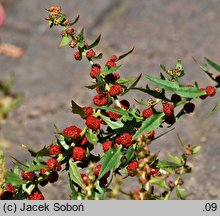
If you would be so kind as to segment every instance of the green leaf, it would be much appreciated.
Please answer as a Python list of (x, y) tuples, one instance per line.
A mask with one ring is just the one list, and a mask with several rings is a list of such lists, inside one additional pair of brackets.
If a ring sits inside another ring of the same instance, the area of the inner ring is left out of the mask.
[(185, 200), (185, 189), (179, 187), (181, 186), (177, 185), (176, 189), (176, 193), (178, 197), (182, 200)]
[(177, 60), (177, 62), (175, 66), (175, 67), (181, 69), (179, 70), (183, 70), (183, 65), (181, 60), (179, 60), (181, 59)]
[(60, 135), (58, 139), (60, 144), (60, 146), (61, 144), (63, 148), (67, 150), (71, 147), (70, 146), (66, 144), (65, 139), (66, 138), (62, 135)]
[(90, 143), (94, 145), (96, 145), (98, 141), (97, 135), (93, 133), (94, 132), (90, 129), (86, 131), (85, 135), (89, 142)]
[(77, 114), (81, 115), (79, 116), (84, 116), (83, 108), (81, 107), (72, 100), (71, 102), (72, 106), (72, 113)]
[(136, 86), (140, 79), (142, 75), (141, 73), (136, 79), (135, 77), (135, 79), (130, 85), (122, 94), (123, 96), (125, 94), (130, 90)]
[(114, 130), (115, 129), (122, 128), (124, 125), (120, 120), (116, 121), (112, 121), (110, 118), (100, 114), (100, 117), (107, 123), (110, 128)]
[(44, 146), (44, 148), (38, 151), (35, 151), (28, 147), (27, 148), (30, 153), (33, 157), (42, 156), (50, 156), (49, 149), (49, 147)]
[(175, 163), (181, 165), (183, 164), (182, 160), (178, 157), (174, 155), (169, 152), (168, 153), (168, 157)]
[(154, 90), (152, 90), (147, 87), (146, 89), (137, 87), (135, 87), (130, 90), (138, 90), (148, 94), (158, 99), (162, 99), (163, 100), (172, 102), (171, 101), (171, 100), (167, 98), (166, 98), (164, 94), (156, 91)]
[(141, 128), (136, 132), (133, 138), (134, 138), (134, 139), (139, 137), (143, 132), (147, 132), (146, 133), (150, 132), (161, 125), (163, 118), (165, 114), (164, 113), (160, 113), (158, 114), (156, 113), (154, 114), (150, 117), (145, 120), (142, 124)]
[(192, 147), (192, 153), (195, 154), (196, 154), (200, 151), (201, 147), (202, 146), (196, 146)]
[(52, 27), (54, 23), (52, 20), (49, 20), (48, 23), (50, 28), (52, 28)]
[(216, 71), (220, 72), (220, 65), (219, 65), (216, 63), (205, 57), (205, 59), (209, 65), (215, 69)]
[(45, 168), (46, 165), (44, 164), (41, 164), (37, 165), (33, 165), (24, 171), (32, 172), (30, 171), (38, 171)]
[(88, 49), (92, 49), (94, 47), (98, 45), (101, 39), (101, 35), (99, 35), (95, 41), (90, 45), (89, 44)]
[(80, 32), (78, 36), (79, 40), (80, 41), (84, 40), (84, 28), (82, 28), (82, 30)]
[(118, 70), (121, 66), (120, 65), (118, 66), (112, 67), (110, 68), (106, 67), (100, 74), (100, 75), (104, 75), (105, 76), (114, 72)]
[(129, 116), (129, 111), (120, 109), (113, 108), (105, 106), (103, 106), (99, 108), (101, 109), (114, 112), (121, 115), (125, 116)]
[(163, 169), (170, 168), (174, 170), (175, 169), (179, 168), (184, 164), (180, 163), (182, 164), (166, 161), (168, 160), (160, 160), (157, 165), (159, 169), (160, 168)]
[(104, 175), (118, 164), (120, 164), (120, 159), (121, 161), (122, 154), (121, 150), (122, 146), (121, 145), (116, 148), (117, 149), (111, 148), (106, 154), (105, 152), (104, 158), (101, 169), (99, 174), (98, 179), (101, 179)]
[(97, 82), (96, 84), (85, 86), (86, 88), (90, 89), (94, 89), (98, 86)]
[(9, 184), (13, 184), (14, 186), (18, 186), (24, 184), (24, 182), (18, 177), (20, 176), (15, 173), (11, 172), (7, 172), (5, 182)]
[(131, 146), (127, 149), (125, 156), (125, 158), (122, 162), (122, 165), (128, 164), (129, 162), (133, 160), (135, 156), (135, 152), (134, 147), (136, 146), (133, 145)]
[(78, 15), (73, 22), (70, 23), (71, 26), (77, 23), (80, 17), (80, 15)]
[(65, 35), (62, 39), (59, 46), (62, 47), (63, 47), (69, 44), (70, 40), (68, 37), (68, 36)]
[(165, 66), (161, 64), (160, 63), (160, 68), (164, 71), (166, 72), (167, 70)]
[(70, 199), (73, 200), (77, 200), (78, 194), (78, 193), (75, 188), (70, 177), (70, 174), (69, 177), (69, 183), (71, 191)]
[(117, 60), (118, 61), (124, 58), (128, 55), (133, 52), (134, 48), (134, 46), (131, 50), (126, 53), (119, 56)]
[(147, 75), (144, 75), (145, 79), (146, 79), (152, 82), (161, 88), (166, 89), (164, 90), (170, 91), (184, 97), (191, 98), (197, 97), (201, 96), (205, 94), (205, 92), (201, 92), (195, 85), (194, 87), (180, 86), (178, 83), (169, 81), (168, 80), (164, 80)]
[(165, 180), (167, 177), (162, 176), (160, 177), (154, 177), (149, 180), (149, 183), (154, 184), (166, 189), (169, 189), (169, 186), (167, 185)]
[(83, 184), (82, 179), (80, 174), (79, 169), (77, 165), (78, 162), (72, 162), (70, 158), (69, 163), (70, 167), (69, 168), (70, 178), (71, 180), (82, 188), (85, 189), (85, 185)]

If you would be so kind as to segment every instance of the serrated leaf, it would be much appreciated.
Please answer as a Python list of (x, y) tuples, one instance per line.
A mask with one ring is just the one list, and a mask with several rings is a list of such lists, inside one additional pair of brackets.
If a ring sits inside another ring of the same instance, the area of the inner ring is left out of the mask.
[(109, 68), (106, 67), (100, 74), (100, 75), (104, 75), (105, 76), (114, 72), (118, 70), (121, 66), (119, 66), (121, 65)]
[(72, 162), (70, 158), (69, 163), (69, 167), (70, 179), (75, 183), (81, 187), (83, 189), (85, 189), (85, 185), (83, 184), (82, 179), (80, 174), (79, 169), (77, 165), (77, 162)]
[(159, 87), (177, 94), (184, 97), (191, 98), (197, 97), (201, 96), (205, 94), (205, 92), (200, 91), (195, 85), (194, 87), (180, 86), (177, 82), (173, 82), (166, 80), (164, 80), (147, 75), (144, 75), (145, 79), (146, 79), (157, 85)]
[(116, 61), (118, 61), (124, 58), (128, 55), (132, 53), (134, 49), (134, 46), (131, 50), (124, 54), (120, 55)]
[(70, 40), (68, 37), (68, 36), (65, 35), (65, 37), (64, 35), (61, 41), (59, 46), (62, 47), (63, 47), (69, 44)]
[(157, 165), (157, 167), (163, 169), (170, 168), (174, 170), (175, 169), (180, 168), (183, 164), (182, 163), (180, 164), (172, 162), (170, 162), (166, 160), (160, 160)]
[(18, 177), (20, 176), (12, 172), (7, 172), (5, 180), (5, 182), (9, 184), (13, 184), (14, 186), (18, 186), (24, 184), (24, 182)]
[(116, 121), (112, 121), (110, 118), (100, 114), (100, 116), (102, 119), (102, 120), (106, 122), (110, 128), (114, 130), (115, 129), (122, 128), (124, 125), (120, 120)]
[(150, 117), (148, 118), (144, 121), (143, 122), (141, 127), (135, 134), (133, 138), (137, 138), (144, 132), (148, 133), (149, 132), (150, 132), (161, 125), (163, 118), (165, 114), (163, 113), (156, 113), (154, 114)]
[(94, 47), (98, 45), (101, 39), (101, 35), (100, 34), (92, 44), (88, 46), (88, 49), (92, 49)]
[(120, 109), (113, 108), (111, 107), (103, 106), (99, 108), (107, 111), (111, 111), (124, 116), (129, 116), (129, 111)]
[(33, 165), (31, 166), (27, 169), (24, 170), (30, 172), (33, 171), (38, 171), (44, 168), (45, 168), (46, 165), (44, 164), (40, 164), (38, 165)]
[(183, 162), (182, 161), (180, 158), (174, 155), (169, 152), (168, 151), (168, 156), (171, 160), (177, 164), (182, 165)]
[(120, 159), (121, 161), (122, 154), (121, 150), (122, 146), (121, 145), (116, 148), (117, 149), (111, 148), (106, 154), (105, 152), (104, 158), (101, 169), (99, 174), (98, 179), (101, 179), (104, 175), (118, 164), (120, 164)]
[(156, 91), (154, 90), (152, 90), (148, 88), (144, 89), (144, 88), (133, 87), (135, 88), (132, 88), (132, 90), (138, 90), (148, 94), (158, 99), (161, 99), (167, 101), (171, 101), (170, 99), (166, 98), (164, 94)]
[(179, 187), (181, 186), (177, 185), (176, 189), (176, 193), (178, 197), (182, 200), (185, 200), (185, 189)]
[(44, 148), (38, 151), (34, 151), (34, 150), (28, 147), (27, 148), (30, 153), (33, 157), (42, 156), (49, 156), (50, 155), (49, 152), (49, 147), (44, 146)]
[(220, 65), (219, 65), (211, 60), (205, 57), (205, 59), (209, 65), (215, 69), (216, 71), (220, 72)]
[(72, 113), (77, 114), (81, 115), (79, 116), (84, 116), (83, 108), (81, 107), (76, 103), (72, 100), (71, 102), (72, 108)]
[(90, 143), (94, 145), (96, 145), (98, 141), (97, 135), (92, 132), (94, 131), (90, 130), (87, 130), (85, 134), (85, 135), (89, 142)]
[(160, 177), (154, 177), (149, 180), (149, 183), (154, 184), (166, 189), (169, 189), (169, 186), (167, 185), (165, 179), (168, 177), (162, 177), (164, 176)]

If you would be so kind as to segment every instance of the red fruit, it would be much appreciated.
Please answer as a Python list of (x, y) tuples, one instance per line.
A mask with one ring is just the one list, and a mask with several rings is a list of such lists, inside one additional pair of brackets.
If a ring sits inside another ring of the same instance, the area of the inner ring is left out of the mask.
[(75, 60), (81, 60), (82, 57), (80, 52), (78, 50), (74, 55)]
[(153, 129), (151, 132), (147, 133), (147, 137), (150, 139), (153, 139), (155, 135), (155, 131)]
[(72, 153), (72, 157), (74, 160), (75, 161), (81, 161), (86, 157), (86, 153), (85, 149), (81, 148), (83, 147), (76, 147), (78, 146), (74, 147)]
[(82, 131), (82, 130), (75, 126), (69, 126), (71, 127), (67, 127), (67, 128), (63, 130), (63, 135), (64, 135), (73, 139), (77, 139), (80, 135), (80, 134)]
[(15, 193), (15, 189), (13, 185), (11, 184), (7, 184), (5, 190), (6, 191), (10, 192), (14, 194)]
[[(102, 164), (97, 165), (94, 169), (94, 172), (96, 176), (97, 177), (98, 177), (102, 166)], [(110, 174), (110, 171), (109, 171), (106, 173), (105, 174), (102, 178), (108, 178)]]
[[(209, 96), (206, 94), (199, 97), (203, 100), (207, 98)], [(200, 91), (206, 91), (206, 89), (204, 88), (199, 88)]]
[(93, 98), (93, 100), (94, 104), (98, 106), (103, 106), (107, 104), (108, 103), (108, 99), (107, 99), (105, 94), (99, 94), (97, 95)]
[(84, 184), (87, 186), (89, 185), (89, 177), (85, 174), (80, 174)]
[(47, 163), (47, 167), (52, 171), (60, 171), (61, 169), (61, 165), (58, 161), (57, 159), (51, 158), (49, 159), (48, 159)]
[(121, 117), (121, 115), (111, 111), (108, 112), (108, 113), (111, 120), (116, 120)]
[(101, 71), (100, 67), (95, 66), (93, 67), (92, 68), (90, 72), (90, 74), (91, 78), (96, 78), (96, 76), (100, 75)]
[(120, 75), (117, 73), (113, 73), (113, 74), (115, 81), (120, 78)]
[(33, 181), (33, 180), (35, 176), (33, 172), (22, 172), (21, 174), (22, 178), (28, 181)]
[(216, 94), (216, 88), (213, 86), (208, 86), (207, 85), (206, 90), (207, 95), (212, 97), (213, 96)]
[(43, 195), (41, 195), (43, 194), (38, 191), (34, 191), (36, 192), (32, 192), (29, 196), (29, 200), (44, 200), (45, 199)]
[(56, 155), (60, 153), (61, 153), (61, 146), (59, 145), (53, 144), (50, 146), (49, 153), (52, 155)]
[(116, 63), (114, 61), (110, 60), (106, 62), (105, 66), (109, 67), (109, 68), (117, 66), (116, 65)]
[(91, 50), (90, 50), (86, 53), (86, 57), (89, 59), (90, 59), (96, 56), (96, 54), (92, 48)]
[(101, 124), (99, 119), (91, 115), (89, 116), (88, 116), (85, 123), (87, 126), (89, 128), (95, 131), (99, 129), (100, 128), (100, 124)]
[(110, 60), (114, 62), (118, 59), (116, 55), (112, 55)]
[(40, 172), (40, 174), (44, 175), (47, 171), (45, 169), (41, 169)]
[(68, 28), (66, 31), (67, 34), (73, 34), (74, 33), (74, 29), (72, 28)]
[(150, 175), (154, 175), (159, 172), (159, 170), (155, 168), (151, 168), (150, 173)]
[(128, 110), (130, 106), (130, 103), (126, 100), (121, 100), (120, 103), (123, 107), (124, 109)]
[(153, 115), (154, 113), (152, 109), (150, 108), (148, 108), (144, 110), (143, 109), (142, 116), (146, 119)]
[(91, 107), (83, 107), (84, 117), (86, 118), (91, 115), (93, 114), (93, 108)]
[(118, 136), (115, 138), (115, 142), (122, 145), (124, 147), (128, 147), (132, 145), (133, 143), (133, 139), (132, 141), (133, 134), (127, 133), (128, 132), (124, 133), (123, 134)]
[(190, 103), (186, 103), (184, 106), (184, 110), (188, 113), (192, 113), (194, 111), (195, 107), (195, 105), (193, 103), (189, 102)]
[(110, 148), (112, 144), (112, 141), (109, 140), (109, 141), (104, 142), (102, 146), (104, 152), (107, 152)]
[(130, 162), (127, 167), (128, 175), (132, 177), (134, 176), (135, 172), (138, 167), (138, 162), (136, 161), (132, 161), (134, 162)]
[(165, 115), (169, 117), (173, 115), (174, 108), (173, 104), (169, 103), (165, 103), (164, 105), (163, 103), (163, 111), (165, 114)]
[(112, 86), (111, 85), (109, 92), (110, 95), (112, 96), (116, 96), (122, 93), (123, 91), (123, 89), (121, 85), (117, 84), (116, 84)]

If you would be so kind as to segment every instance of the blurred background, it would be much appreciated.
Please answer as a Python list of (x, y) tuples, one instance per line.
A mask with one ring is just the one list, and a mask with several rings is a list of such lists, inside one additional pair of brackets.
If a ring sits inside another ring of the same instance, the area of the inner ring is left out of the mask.
[[(67, 48), (59, 48), (60, 37), (60, 29), (56, 28), (50, 30), (47, 22), (44, 18), (49, 14), (44, 10), (52, 4), (62, 6), (64, 12), (71, 18), (81, 15), (77, 28), (86, 27), (86, 37), (91, 43), (101, 32), (102, 40), (98, 49), (104, 53), (104, 60), (108, 59), (112, 54), (120, 55), (134, 46), (135, 50), (133, 54), (123, 60), (123, 66), (120, 72), (121, 76), (138, 76), (141, 72), (157, 76), (160, 71), (160, 63), (172, 68), (178, 58), (183, 60), (186, 75), (182, 80), (190, 84), (197, 80), (201, 87), (214, 84), (199, 68), (192, 58), (193, 55), (202, 65), (205, 56), (220, 64), (220, 30), (219, 26), (220, 14), (220, 0), (182, 0), (178, 1), (172, 0), (72, 0), (59, 1), (39, 0), (32, 1), (24, 0), (0, 0), (5, 9), (6, 15), (6, 22), (0, 28), (0, 78), (5, 79), (12, 73), (16, 81), (13, 91), (21, 93), (23, 97), (21, 106), (12, 113), (5, 123), (1, 125), (0, 138), (5, 141), (0, 147), (5, 153), (6, 163), (9, 169), (12, 165), (10, 155), (23, 161), (30, 158), (28, 153), (20, 145), (25, 144), (35, 149), (39, 149), (51, 143), (54, 139), (54, 123), (60, 130), (72, 124), (82, 126), (82, 121), (70, 111), (70, 100), (73, 99), (82, 106), (90, 105), (95, 92), (90, 91), (83, 87), (91, 81), (89, 75), (89, 66), (86, 61), (75, 62), (72, 50)], [(213, 108), (219, 97), (219, 92), (216, 97), (196, 101), (196, 111), (182, 119), (173, 131), (155, 142), (154, 146), (155, 150), (163, 152), (181, 153), (176, 135), (179, 134), (186, 143), (203, 146), (200, 153), (191, 162), (193, 169), (192, 175), (185, 176), (185, 186), (187, 190), (187, 199), (220, 199), (220, 144), (219, 140), (220, 124), (220, 109), (213, 115), (209, 115), (209, 111)], [(68, 199), (68, 186), (64, 182), (65, 174), (61, 181), (45, 188), (46, 199)], [(137, 97), (145, 99), (146, 95), (130, 93), (129, 98)], [(131, 180), (128, 187), (134, 187)], [(139, 84), (144, 85), (145, 81)]]

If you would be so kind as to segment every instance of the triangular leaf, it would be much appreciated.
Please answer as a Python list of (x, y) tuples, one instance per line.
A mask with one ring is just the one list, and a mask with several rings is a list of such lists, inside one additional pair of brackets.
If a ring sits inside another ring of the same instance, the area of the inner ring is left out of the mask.
[(70, 168), (69, 166), (69, 171), (71, 180), (82, 188), (85, 189), (85, 185), (83, 184), (82, 179), (80, 174), (79, 169), (77, 165), (77, 162), (72, 162), (70, 158), (69, 162)]
[(133, 138), (134, 138), (134, 139), (139, 137), (143, 132), (147, 132), (146, 133), (150, 132), (161, 125), (163, 118), (165, 114), (163, 113), (157, 113), (155, 114), (154, 114), (150, 117), (145, 120), (142, 124), (141, 128), (136, 132)]
[(134, 48), (134, 46), (131, 50), (126, 53), (119, 56), (117, 60), (118, 61), (124, 58), (128, 55), (133, 52)]
[(185, 200), (185, 189), (179, 187), (181, 186), (177, 185), (176, 189), (176, 193), (178, 197), (182, 200)]
[(98, 45), (101, 39), (101, 35), (99, 35), (95, 41), (90, 45), (89, 44), (88, 49), (92, 49), (94, 47)]
[(122, 128), (124, 125), (120, 120), (116, 121), (112, 121), (110, 118), (100, 114), (100, 116), (103, 120), (104, 121), (108, 124), (109, 127), (114, 130), (115, 129)]
[(70, 40), (66, 34), (65, 37), (64, 35), (61, 41), (59, 46), (62, 47), (63, 47), (69, 44)]
[(101, 169), (99, 174), (98, 179), (101, 179), (104, 175), (118, 164), (119, 164), (122, 156), (122, 154), (121, 150), (122, 146), (121, 145), (116, 148), (117, 149), (112, 148), (105, 154)]
[(81, 115), (82, 117), (84, 114), (82, 107), (81, 107), (72, 100), (71, 102), (72, 106), (72, 113)]
[(106, 67), (104, 70), (104, 71), (101, 72), (100, 75), (104, 75), (104, 76), (112, 73), (118, 70), (121, 66), (119, 66), (121, 65), (109, 68)]

